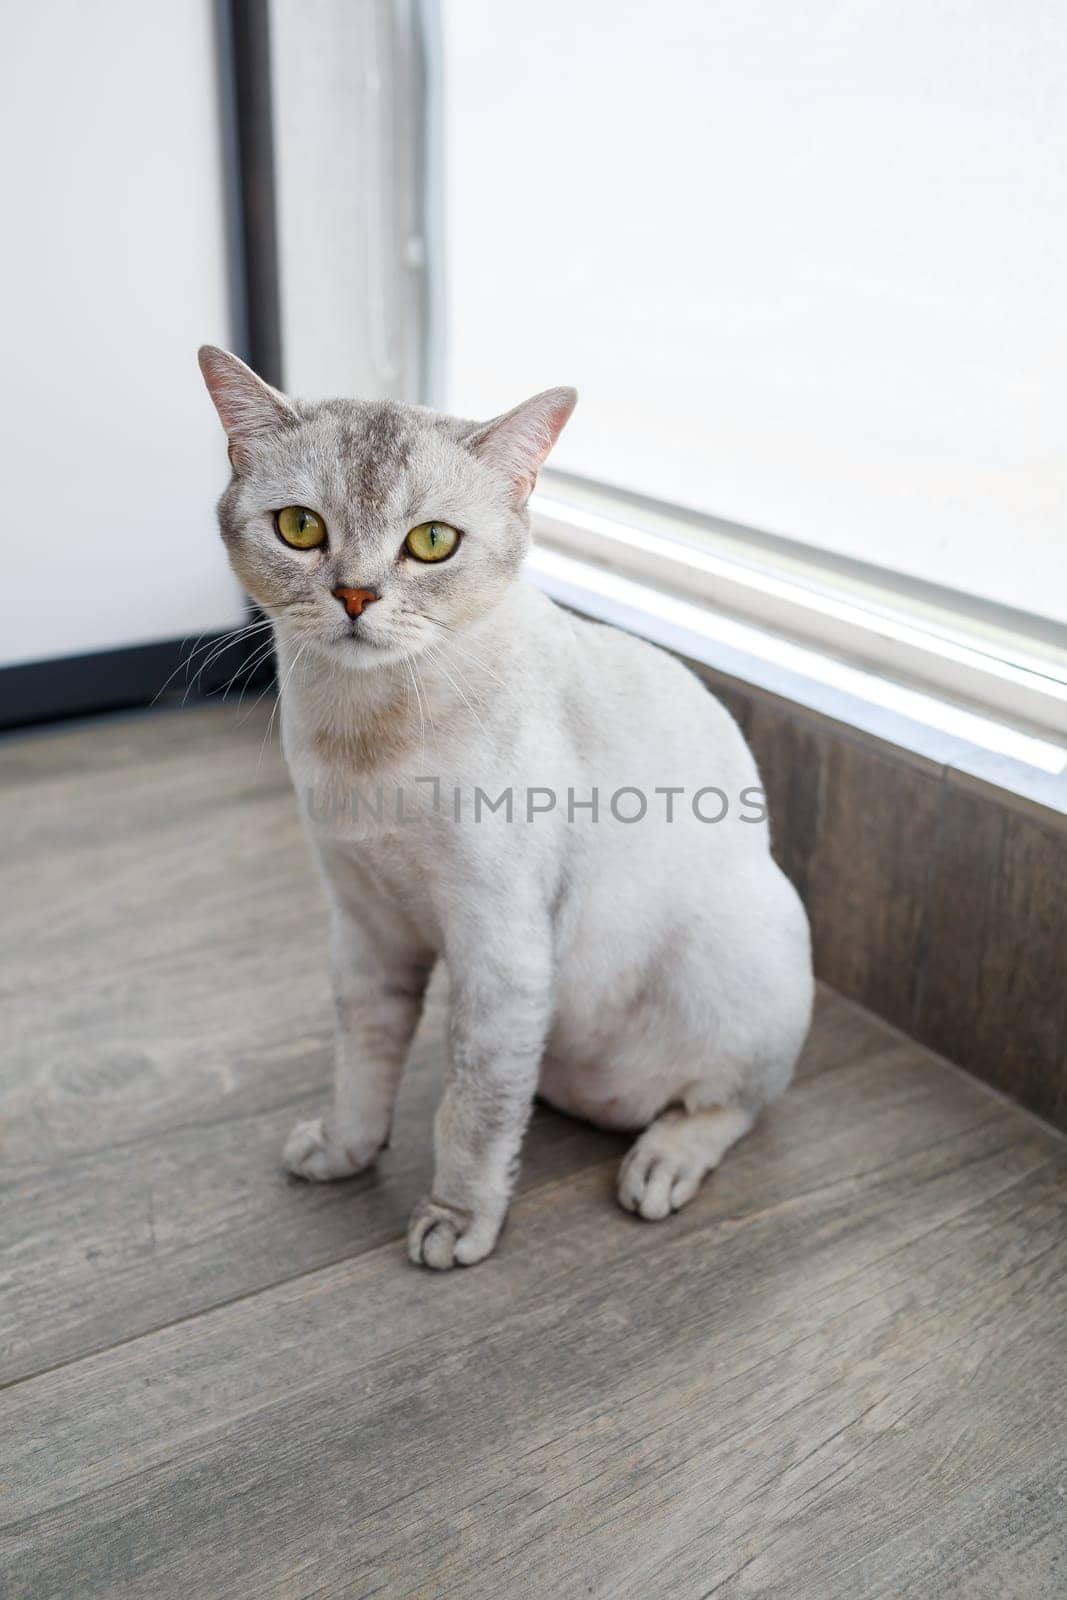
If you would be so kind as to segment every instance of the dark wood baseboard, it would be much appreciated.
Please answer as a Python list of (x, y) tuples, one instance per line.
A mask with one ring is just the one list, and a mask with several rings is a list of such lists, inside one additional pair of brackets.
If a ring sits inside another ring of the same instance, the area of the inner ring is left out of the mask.
[[(145, 707), (158, 700), (166, 705), (187, 696), (191, 699), (221, 693), (232, 679), (237, 685), (267, 680), (273, 671), (272, 660), (248, 674), (252, 653), (245, 642), (228, 642), (225, 632), (196, 639), (173, 639), (74, 656), (14, 665), (0, 669), (0, 730), (109, 711)], [(194, 646), (197, 653), (185, 668)]]

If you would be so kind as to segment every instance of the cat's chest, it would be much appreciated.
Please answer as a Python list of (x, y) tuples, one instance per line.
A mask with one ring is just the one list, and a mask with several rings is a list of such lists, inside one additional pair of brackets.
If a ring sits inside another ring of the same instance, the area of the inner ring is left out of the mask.
[(389, 877), (391, 887), (408, 903), (423, 897), (433, 879), (446, 865), (453, 828), (449, 826), (448, 803), (455, 786), (453, 775), (437, 772), (431, 760), (358, 764), (337, 761), (299, 738), (287, 742), (286, 757), (305, 826), (319, 844), (356, 850)]

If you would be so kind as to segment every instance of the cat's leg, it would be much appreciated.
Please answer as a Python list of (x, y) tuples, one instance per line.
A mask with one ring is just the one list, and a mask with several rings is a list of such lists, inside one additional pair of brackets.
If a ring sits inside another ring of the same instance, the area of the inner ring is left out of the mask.
[(388, 1140), (397, 1090), (418, 1019), (433, 959), (416, 946), (390, 909), (366, 898), (357, 912), (350, 896), (331, 891), (333, 906), (331, 957), (335, 1020), (334, 1088), (331, 1106), (324, 1116), (296, 1124), (283, 1149), (283, 1163), (295, 1176), (321, 1181), (346, 1178), (370, 1165)]
[(530, 1113), (552, 1009), (552, 955), (549, 931), (536, 913), (526, 917), (513, 907), (506, 927), (482, 928), (462, 940), (458, 961), (451, 962), (450, 1076), (434, 1122), (435, 1172), (432, 1196), (416, 1208), (409, 1227), (408, 1249), (411, 1260), (438, 1269), (478, 1262), (492, 1251), (509, 1207), (521, 1142)]
[(648, 1220), (661, 1220), (688, 1203), (696, 1194), (705, 1175), (716, 1167), (729, 1148), (751, 1129), (757, 1113), (734, 1105), (689, 1112), (679, 1107), (664, 1112), (641, 1135), (621, 1163), (617, 1191), (620, 1205)]

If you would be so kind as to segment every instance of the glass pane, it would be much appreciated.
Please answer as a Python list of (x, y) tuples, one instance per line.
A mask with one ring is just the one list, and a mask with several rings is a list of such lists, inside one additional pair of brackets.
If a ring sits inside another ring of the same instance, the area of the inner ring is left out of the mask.
[(583, 400), (553, 459), (560, 467), (1066, 621), (1063, 545), (1067, 247), (1067, 10), (1044, 3), (795, 5), (792, 0), (676, 0), (657, 6), (610, 0), (541, 0), (533, 12), (479, 0), (444, 0), (449, 407), (479, 416), (551, 383), (576, 382)]

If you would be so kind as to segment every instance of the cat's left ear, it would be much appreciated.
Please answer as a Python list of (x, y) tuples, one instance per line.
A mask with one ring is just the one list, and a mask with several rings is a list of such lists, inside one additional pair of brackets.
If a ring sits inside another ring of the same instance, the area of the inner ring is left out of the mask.
[(297, 424), (299, 418), (286, 397), (258, 376), (236, 356), (217, 347), (205, 345), (198, 351), (198, 360), (204, 380), (229, 440), (229, 457), (235, 471), (240, 472), (248, 463), (247, 446), (256, 436)]
[(558, 387), (540, 393), (506, 413), (479, 427), (463, 441), (474, 454), (507, 477), (512, 486), (516, 504), (524, 504), (533, 490), (538, 472), (575, 407), (578, 398), (575, 388)]

